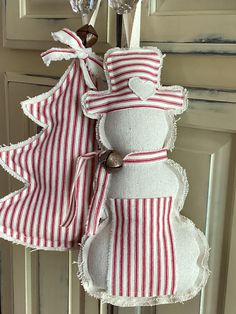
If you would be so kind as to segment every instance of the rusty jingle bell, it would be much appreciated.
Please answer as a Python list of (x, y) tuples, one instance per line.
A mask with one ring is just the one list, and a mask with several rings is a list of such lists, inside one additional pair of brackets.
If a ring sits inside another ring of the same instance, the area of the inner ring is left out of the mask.
[(76, 34), (82, 39), (83, 45), (87, 48), (91, 47), (96, 43), (98, 39), (98, 35), (96, 31), (93, 26), (86, 24), (77, 30)]
[(123, 164), (123, 159), (122, 157), (117, 151), (113, 150), (108, 150), (106, 151), (100, 155), (99, 162), (101, 163), (108, 173), (113, 173), (118, 171), (122, 168)]

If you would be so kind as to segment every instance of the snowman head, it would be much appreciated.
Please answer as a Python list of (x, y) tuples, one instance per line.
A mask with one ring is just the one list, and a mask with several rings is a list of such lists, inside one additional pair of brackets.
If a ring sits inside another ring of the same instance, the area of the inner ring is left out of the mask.
[(163, 56), (159, 50), (155, 48), (144, 48), (124, 50), (117, 48), (109, 51), (105, 56), (104, 67), (107, 79), (109, 89), (107, 91), (97, 92), (89, 91), (83, 98), (83, 105), (85, 114), (92, 118), (98, 119), (98, 126), (97, 128), (98, 138), (102, 148), (115, 149), (124, 155), (136, 151), (149, 151), (161, 149), (165, 146), (170, 127), (173, 123), (172, 119), (168, 112), (180, 108), (183, 104), (183, 90), (179, 87), (176, 89), (165, 88), (160, 85), (160, 73), (162, 65)]

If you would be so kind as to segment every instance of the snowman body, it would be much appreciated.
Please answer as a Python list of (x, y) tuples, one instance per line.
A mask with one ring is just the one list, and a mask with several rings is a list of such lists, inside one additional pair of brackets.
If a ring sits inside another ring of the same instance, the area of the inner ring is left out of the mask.
[(208, 256), (208, 246), (204, 236), (191, 221), (179, 214), (183, 206), (188, 189), (187, 179), (184, 170), (176, 163), (168, 159), (167, 150), (173, 148), (176, 133), (173, 115), (182, 113), (186, 108), (186, 90), (179, 86), (164, 87), (160, 86), (160, 73), (163, 57), (157, 48), (128, 49), (127, 50), (113, 49), (107, 53), (104, 61), (109, 90), (104, 92), (87, 92), (83, 100), (84, 112), (87, 116), (97, 119), (97, 136), (101, 149), (112, 149), (118, 151), (123, 158), (123, 166), (118, 172), (109, 174), (109, 181), (104, 184), (98, 172), (94, 187), (101, 209), (97, 218), (98, 224), (96, 231), (92, 233), (88, 228), (82, 242), (82, 248), (79, 256), (80, 266), (80, 274), (84, 288), (91, 294), (107, 302), (120, 306), (150, 305), (185, 301), (195, 296), (205, 284), (208, 276), (207, 260)]

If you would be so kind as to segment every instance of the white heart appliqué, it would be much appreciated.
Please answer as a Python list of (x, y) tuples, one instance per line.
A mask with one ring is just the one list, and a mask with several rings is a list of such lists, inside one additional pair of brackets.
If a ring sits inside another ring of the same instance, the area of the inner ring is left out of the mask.
[(155, 84), (149, 81), (147, 81), (143, 80), (138, 77), (132, 77), (129, 81), (129, 86), (130, 88), (140, 99), (145, 100), (154, 95), (156, 91)]

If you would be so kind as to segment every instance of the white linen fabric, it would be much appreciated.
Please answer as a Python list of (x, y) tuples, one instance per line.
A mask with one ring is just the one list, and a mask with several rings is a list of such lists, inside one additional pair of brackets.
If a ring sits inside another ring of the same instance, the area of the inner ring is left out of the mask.
[(182, 167), (167, 158), (167, 150), (173, 148), (176, 134), (174, 115), (182, 113), (187, 107), (187, 91), (181, 86), (162, 87), (160, 83), (160, 74), (163, 58), (159, 49), (149, 48), (125, 49), (114, 48), (108, 51), (105, 57), (104, 66), (109, 89), (103, 92), (89, 91), (83, 96), (82, 104), (85, 115), (97, 120), (97, 139), (102, 150), (111, 149), (117, 150), (123, 157), (124, 163), (119, 172), (109, 174), (99, 165), (94, 183), (94, 195), (90, 206), (86, 231), (82, 241), (82, 246), (79, 256), (79, 275), (86, 291), (105, 302), (120, 306), (138, 306), (182, 302), (195, 296), (206, 283), (209, 273), (207, 264), (208, 256), (208, 245), (205, 237), (190, 220), (180, 214), (188, 191), (188, 184), (185, 172)]

